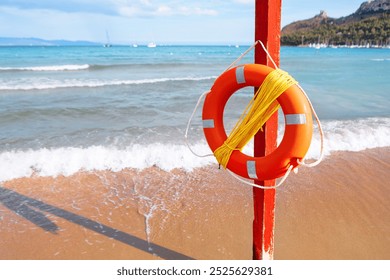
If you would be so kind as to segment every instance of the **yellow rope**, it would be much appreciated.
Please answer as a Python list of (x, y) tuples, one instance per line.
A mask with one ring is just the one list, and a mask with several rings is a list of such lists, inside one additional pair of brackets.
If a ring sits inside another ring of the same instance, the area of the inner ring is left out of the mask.
[(298, 82), (286, 72), (280, 69), (276, 69), (269, 73), (245, 109), (243, 113), (223, 145), (214, 151), (214, 155), (218, 161), (225, 169), (229, 161), (231, 155), (234, 150), (242, 150), (245, 146), (262, 127), (266, 121), (270, 118), (272, 114), (278, 110), (280, 106), (276, 99), (286, 90), (293, 85), (298, 84)]

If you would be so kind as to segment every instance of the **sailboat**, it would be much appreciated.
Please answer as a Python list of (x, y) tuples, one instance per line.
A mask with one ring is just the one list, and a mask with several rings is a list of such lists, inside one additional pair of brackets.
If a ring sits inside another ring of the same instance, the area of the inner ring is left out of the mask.
[(107, 30), (106, 32), (106, 42), (107, 43), (103, 44), (103, 47), (107, 48), (112, 46), (110, 43), (108, 32)]

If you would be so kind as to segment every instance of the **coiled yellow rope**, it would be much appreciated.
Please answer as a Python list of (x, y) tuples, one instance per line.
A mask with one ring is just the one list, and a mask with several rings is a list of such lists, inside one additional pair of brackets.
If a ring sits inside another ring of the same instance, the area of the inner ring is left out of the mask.
[(280, 106), (276, 99), (292, 85), (298, 84), (298, 82), (286, 72), (279, 69), (275, 69), (267, 75), (262, 84), (257, 91), (252, 99), (249, 103), (228, 137), (225, 141), (224, 144), (214, 151), (214, 154), (217, 160), (225, 169), (229, 161), (231, 155), (234, 150), (242, 150), (245, 146), (259, 130), (261, 130), (265, 122), (270, 118), (272, 114), (278, 110)]

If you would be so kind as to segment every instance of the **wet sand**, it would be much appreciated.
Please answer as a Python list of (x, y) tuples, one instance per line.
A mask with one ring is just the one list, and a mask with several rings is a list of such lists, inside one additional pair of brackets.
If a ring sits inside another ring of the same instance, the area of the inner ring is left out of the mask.
[[(252, 259), (252, 228), (253, 212), (252, 189), (239, 183), (224, 171), (213, 166), (188, 172), (183, 170), (163, 171), (156, 167), (140, 170), (127, 169), (120, 172), (80, 172), (71, 176), (22, 178), (2, 183), (0, 189), (0, 259)], [(300, 168), (299, 173), (291, 175), (283, 186), (277, 190), (275, 239), (275, 259), (390, 259), (390, 148), (379, 148), (358, 152), (339, 152), (328, 156), (317, 168)]]

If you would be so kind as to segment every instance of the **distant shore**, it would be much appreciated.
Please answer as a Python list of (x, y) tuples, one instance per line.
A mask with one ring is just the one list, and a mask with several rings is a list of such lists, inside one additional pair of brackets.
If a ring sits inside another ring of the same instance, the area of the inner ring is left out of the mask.
[(362, 45), (334, 45), (322, 44), (313, 43), (309, 44), (301, 45), (297, 46), (300, 47), (317, 48), (315, 49), (324, 48), (345, 48), (356, 49), (354, 48), (363, 49), (390, 49), (390, 45), (372, 45), (368, 44)]

